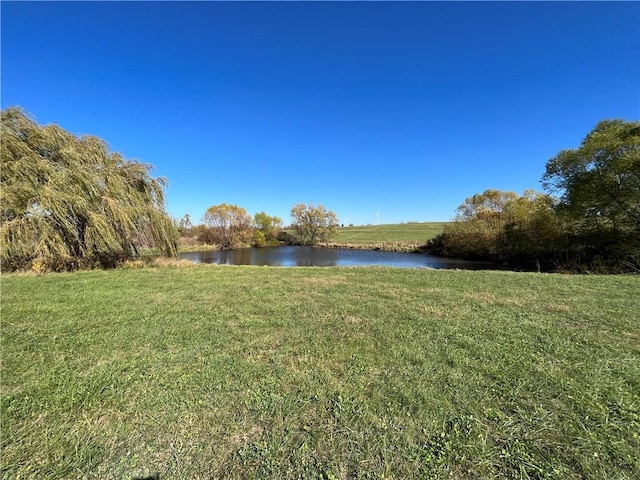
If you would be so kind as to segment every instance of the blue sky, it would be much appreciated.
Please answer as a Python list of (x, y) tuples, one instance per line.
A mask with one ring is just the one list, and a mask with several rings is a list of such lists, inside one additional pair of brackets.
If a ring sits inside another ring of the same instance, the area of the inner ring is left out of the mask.
[(344, 224), (375, 224), (378, 209), (380, 223), (449, 220), (466, 197), (489, 188), (509, 190), (539, 189), (546, 162), (561, 149), (576, 147), (597, 122), (605, 118), (640, 119), (640, 2), (335, 2), (1, 2), (1, 106), (20, 105), (43, 124), (56, 123), (73, 133), (98, 135), (126, 157), (155, 165), (153, 175), (168, 178), (167, 209), (176, 218), (188, 213), (198, 221), (209, 206), (225, 202), (243, 206), (251, 215), (261, 210), (289, 221), (290, 208), (297, 203), (320, 203), (335, 211)]

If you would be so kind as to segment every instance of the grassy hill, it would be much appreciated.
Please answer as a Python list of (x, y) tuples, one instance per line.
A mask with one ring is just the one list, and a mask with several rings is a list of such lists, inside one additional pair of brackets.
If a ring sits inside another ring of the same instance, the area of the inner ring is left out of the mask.
[(373, 246), (390, 247), (400, 247), (404, 246), (410, 249), (423, 245), (431, 238), (442, 232), (444, 226), (447, 222), (428, 222), (424, 223), (413, 223), (346, 227), (340, 227), (335, 237), (332, 238), (331, 243), (337, 245), (342, 245), (368, 248)]
[(636, 276), (573, 276), (380, 268), (288, 268), (199, 266), (195, 267), (80, 272), (68, 274), (2, 276), (2, 478), (130, 478), (157, 475), (162, 479), (233, 478), (640, 478), (640, 421), (640, 279)]

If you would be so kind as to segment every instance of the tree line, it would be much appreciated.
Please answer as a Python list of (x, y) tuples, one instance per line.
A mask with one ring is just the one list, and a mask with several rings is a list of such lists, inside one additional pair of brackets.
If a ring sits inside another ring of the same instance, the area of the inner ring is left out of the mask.
[(276, 216), (271, 216), (264, 212), (260, 212), (251, 217), (245, 209), (236, 205), (223, 203), (209, 207), (202, 218), (202, 224), (193, 226), (188, 215), (177, 221), (176, 224), (184, 244), (212, 244), (224, 249), (228, 249), (251, 245), (259, 247), (285, 244), (317, 245), (330, 239), (337, 231), (338, 219), (335, 212), (328, 210), (322, 205), (297, 204), (291, 210), (291, 225), (285, 230), (282, 219)]
[[(0, 265), (3, 270), (67, 270), (96, 267), (112, 267), (125, 260), (140, 256), (142, 249), (150, 249), (165, 256), (176, 256), (180, 238), (230, 248), (247, 245), (263, 246), (284, 243), (315, 245), (326, 241), (337, 232), (338, 220), (336, 214), (321, 205), (297, 204), (291, 210), (291, 227), (285, 229), (280, 218), (260, 212), (251, 217), (244, 208), (224, 203), (209, 207), (202, 218), (202, 224), (193, 226), (188, 215), (177, 221), (170, 218), (165, 209), (164, 189), (167, 180), (150, 176), (151, 166), (124, 158), (121, 154), (111, 151), (103, 140), (94, 136), (77, 136), (54, 124), (41, 127), (19, 107), (12, 107), (1, 112), (2, 141), (0, 147), (2, 166), (0, 170)], [(562, 151), (548, 161), (542, 180), (545, 193), (526, 191), (523, 195), (490, 189), (470, 197), (458, 208), (456, 219), (445, 227), (443, 233), (426, 243), (428, 252), (445, 255), (487, 259), (544, 270), (601, 271), (640, 271), (640, 121), (606, 120), (597, 124), (576, 149)]]
[(429, 242), (427, 248), (432, 253), (473, 258), (483, 258), (543, 270), (597, 271), (606, 272), (640, 271), (640, 122), (627, 122), (620, 120), (606, 120), (597, 124), (576, 149), (563, 150), (548, 161), (541, 181), (546, 193), (527, 191), (522, 195), (490, 189), (467, 198), (457, 210), (455, 221), (445, 227), (444, 232)]

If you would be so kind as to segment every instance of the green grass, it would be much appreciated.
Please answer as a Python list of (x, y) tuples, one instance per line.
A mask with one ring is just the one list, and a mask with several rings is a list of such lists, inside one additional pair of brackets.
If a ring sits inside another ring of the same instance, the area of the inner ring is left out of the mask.
[(383, 250), (400, 251), (415, 251), (424, 245), (430, 239), (442, 232), (446, 222), (429, 222), (425, 223), (407, 223), (383, 225), (369, 225), (358, 227), (339, 227), (336, 236), (331, 238), (328, 246), (354, 248), (379, 248)]
[(636, 276), (577, 276), (375, 268), (201, 267), (79, 272), (68, 274), (2, 276), (2, 478), (131, 478), (158, 474), (161, 479), (234, 478), (489, 478), (640, 479), (640, 279)]
[(430, 222), (426, 223), (414, 223), (345, 227), (340, 227), (337, 232), (336, 236), (331, 239), (332, 243), (359, 246), (369, 246), (379, 244), (406, 244), (414, 246), (419, 245), (423, 245), (431, 238), (441, 233), (446, 222)]

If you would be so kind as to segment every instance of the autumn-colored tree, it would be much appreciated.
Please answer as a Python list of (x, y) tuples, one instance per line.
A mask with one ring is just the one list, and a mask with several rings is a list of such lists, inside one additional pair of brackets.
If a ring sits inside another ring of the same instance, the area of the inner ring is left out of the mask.
[(227, 249), (239, 247), (249, 241), (252, 231), (252, 219), (244, 208), (234, 205), (224, 203), (209, 207), (202, 219), (204, 223), (212, 232), (212, 238), (222, 249)]
[(496, 190), (487, 190), (468, 198), (457, 210), (458, 214), (455, 221), (445, 226), (443, 233), (431, 241), (429, 245), (434, 253), (467, 257), (476, 257), (504, 261), (515, 261), (538, 267), (555, 265), (559, 252), (566, 243), (560, 223), (554, 209), (554, 202), (551, 196), (528, 190), (521, 196), (513, 192), (504, 192)]
[(2, 184), (1, 202), (0, 256), (4, 270), (31, 268), (39, 270), (58, 270), (96, 266), (113, 266), (121, 261), (138, 255), (140, 246), (150, 246), (171, 257), (177, 253), (177, 232), (164, 207), (164, 179), (150, 177), (151, 166), (125, 159), (118, 153), (111, 152), (104, 141), (94, 136), (76, 136), (54, 124), (45, 126), (39, 125), (20, 108), (14, 107), (1, 112), (2, 131), (0, 180)]
[(263, 212), (259, 212), (254, 215), (254, 244), (257, 246), (262, 246), (277, 243), (277, 238), (279, 230), (283, 228), (283, 222), (278, 216), (270, 216)]
[(518, 197), (517, 193), (510, 191), (502, 191), (494, 189), (489, 189), (480, 194), (476, 194), (465, 199), (464, 203), (457, 208), (457, 220), (477, 220), (485, 223), (489, 230), (497, 232), (503, 228), (508, 219), (508, 204)]
[(539, 272), (542, 267), (551, 268), (558, 265), (561, 252), (567, 247), (567, 238), (562, 226), (560, 219), (554, 210), (556, 203), (551, 196), (530, 190), (526, 190), (523, 195), (510, 201), (506, 207), (508, 222), (504, 228), (504, 242), (507, 247), (507, 255), (510, 259), (534, 265)]
[(338, 225), (338, 219), (336, 213), (328, 210), (322, 205), (314, 205), (296, 204), (291, 211), (292, 225), (294, 229), (296, 239), (301, 243), (307, 245), (316, 245), (321, 242), (325, 242), (336, 233)]
[(480, 194), (476, 194), (465, 199), (464, 203), (457, 208), (456, 221), (445, 226), (442, 236), (439, 240), (446, 246), (446, 253), (468, 257), (500, 258), (505, 256), (507, 248), (504, 241), (504, 228), (509, 220), (508, 204), (519, 197), (515, 192), (506, 192), (493, 189), (489, 189)]

